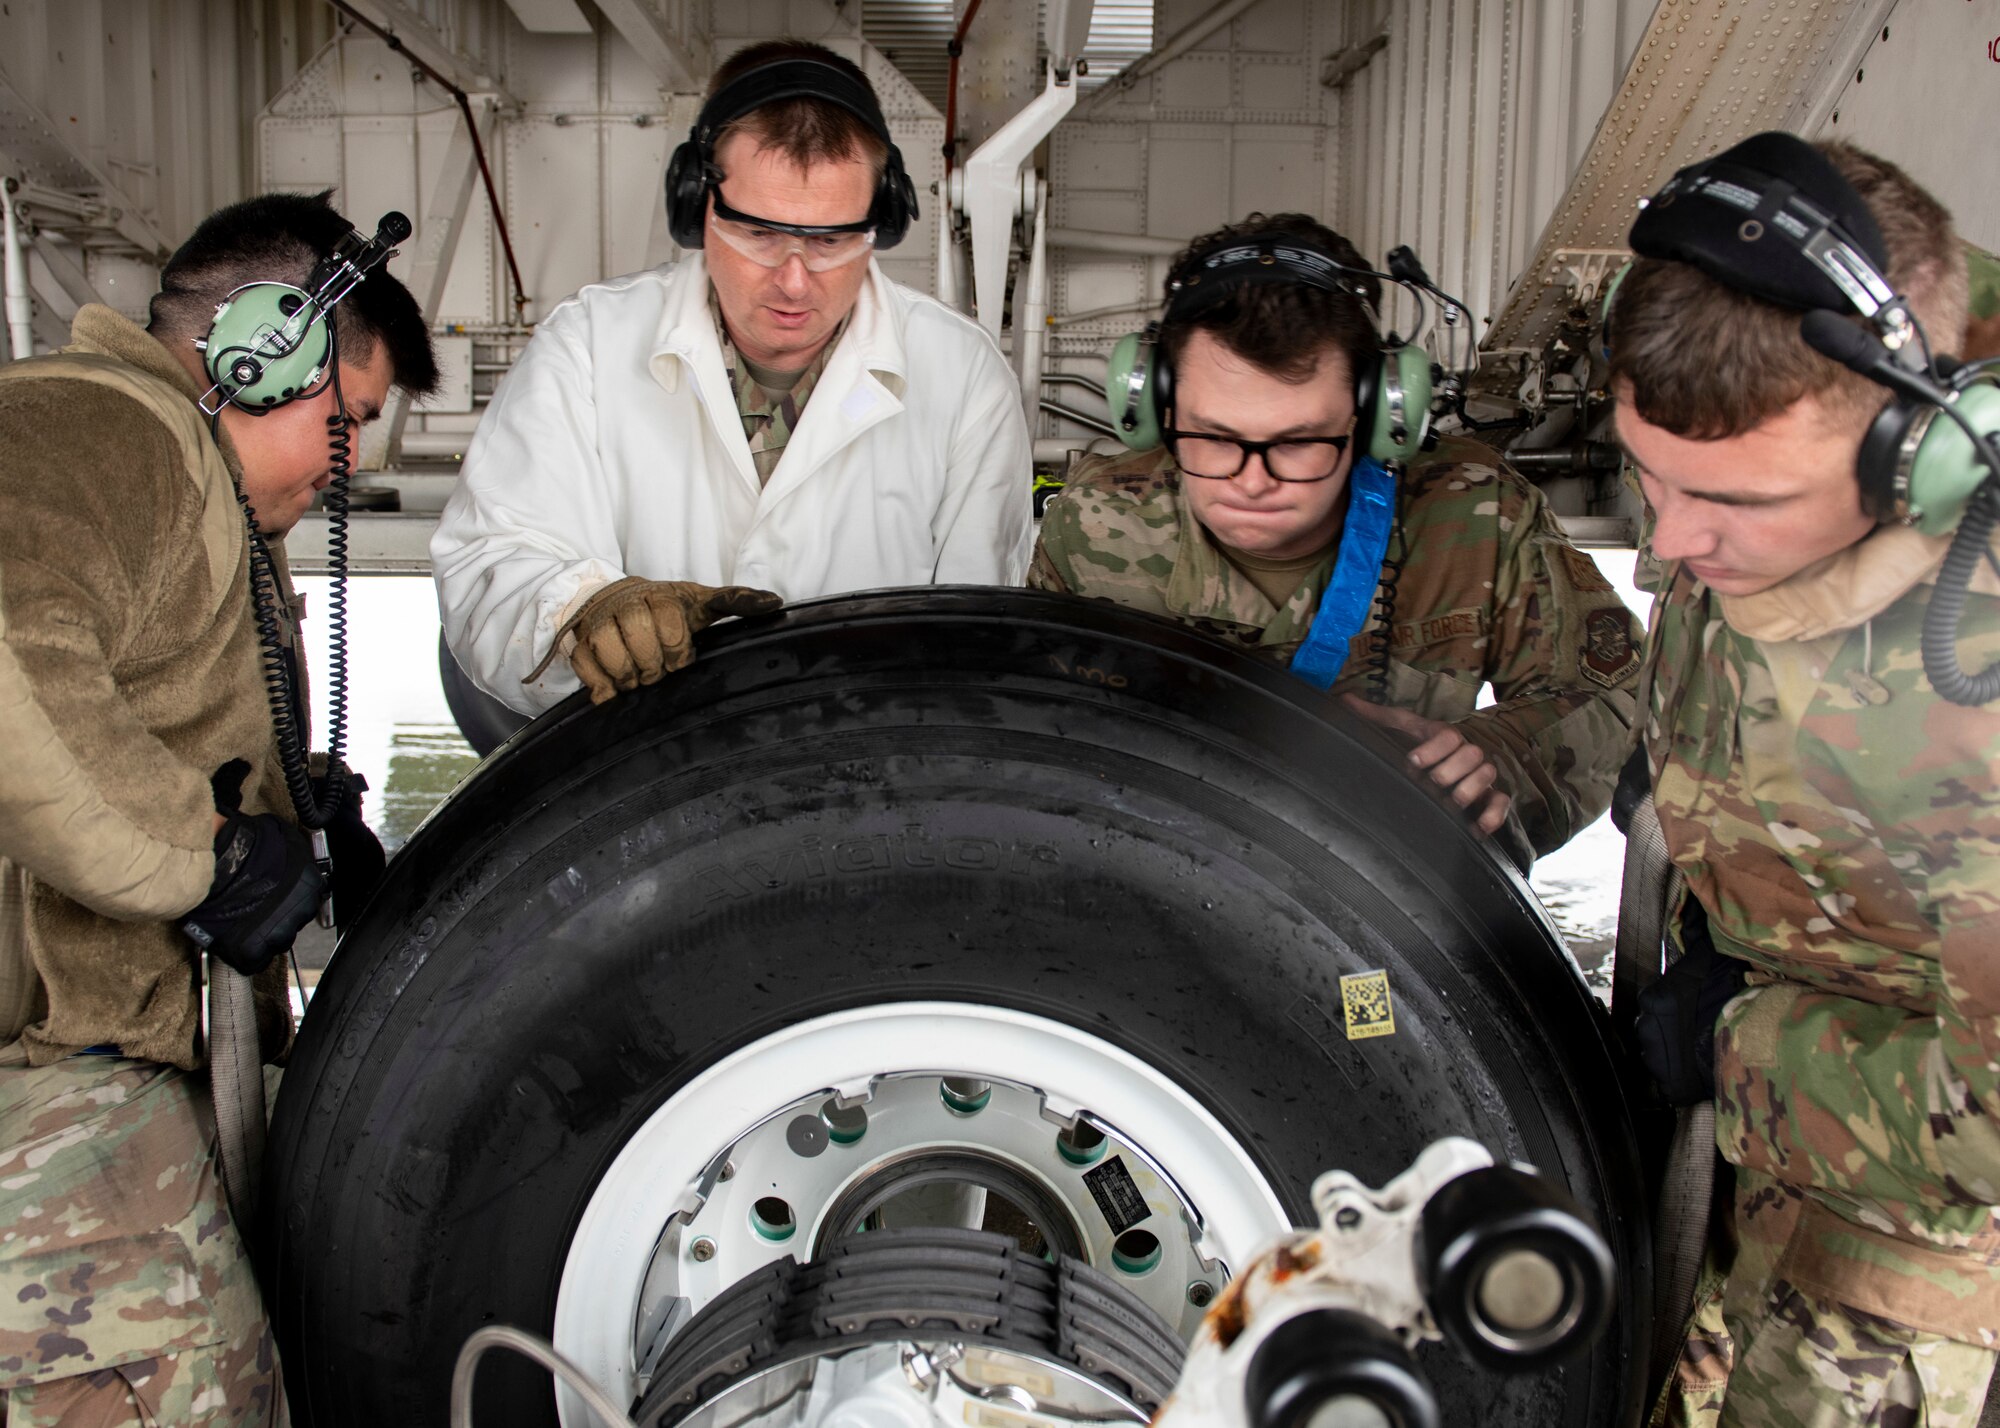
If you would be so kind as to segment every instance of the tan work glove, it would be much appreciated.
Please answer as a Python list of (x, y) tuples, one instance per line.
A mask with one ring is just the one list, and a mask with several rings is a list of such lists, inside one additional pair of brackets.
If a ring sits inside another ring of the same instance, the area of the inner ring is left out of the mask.
[(709, 587), (698, 583), (626, 577), (594, 592), (556, 633), (549, 652), (522, 683), (535, 682), (563, 647), (564, 636), (573, 634), (576, 640), (568, 658), (595, 705), (605, 703), (618, 692), (658, 682), (664, 674), (683, 668), (694, 659), (693, 637), (718, 617), (760, 614), (778, 609), (784, 601), (777, 594), (748, 587)]

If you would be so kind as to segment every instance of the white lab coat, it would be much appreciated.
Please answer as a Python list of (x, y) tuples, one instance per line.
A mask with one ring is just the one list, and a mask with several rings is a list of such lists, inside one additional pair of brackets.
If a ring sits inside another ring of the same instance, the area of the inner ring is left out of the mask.
[(452, 652), (479, 686), (521, 712), (541, 712), (578, 687), (567, 660), (558, 656), (532, 685), (522, 683), (582, 597), (624, 575), (767, 588), (792, 601), (840, 592), (935, 583), (1021, 584), (1031, 543), (1031, 450), (1017, 382), (986, 332), (936, 301), (886, 280), (872, 260), (853, 313), (768, 483), (761, 489), (723, 362), (700, 254), (672, 265), (586, 287), (551, 311), (497, 391), (476, 433), (430, 546), (444, 626)]

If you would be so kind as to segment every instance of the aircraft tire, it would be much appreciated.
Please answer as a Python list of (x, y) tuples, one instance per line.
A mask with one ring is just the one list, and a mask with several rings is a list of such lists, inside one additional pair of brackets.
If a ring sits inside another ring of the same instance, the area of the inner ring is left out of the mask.
[[(1312, 1180), (1334, 1166), (1381, 1185), (1441, 1134), (1469, 1135), (1563, 1186), (1614, 1248), (1619, 1280), (1612, 1328), (1587, 1356), (1530, 1378), (1499, 1378), (1434, 1344), (1418, 1354), (1451, 1423), (1581, 1428), (1636, 1421), (1649, 1325), (1649, 1233), (1631, 1113), (1604, 1017), (1522, 878), (1444, 802), (1411, 784), (1392, 745), (1276, 666), (1179, 626), (1106, 605), (1018, 591), (944, 588), (823, 600), (707, 631), (692, 667), (598, 708), (577, 696), (542, 719), (452, 796), (407, 844), (320, 982), (283, 1081), (270, 1138), (259, 1254), (294, 1418), (302, 1425), (442, 1424), (453, 1359), (471, 1331), (500, 1322), (547, 1335), (595, 1286), (576, 1283), (581, 1229), (631, 1167), (628, 1147), (746, 1048), (781, 1045), (807, 1027), (923, 1003), (1058, 1037), (1199, 1109), (1162, 1125), (1200, 1120), (1269, 1185), (1274, 1215), (1309, 1224)], [(489, 1360), (480, 1372), (474, 1421), (484, 1428), (557, 1421), (548, 1377), (524, 1362)], [(739, 1134), (712, 1113), (669, 1126), (668, 1151)], [(649, 1231), (620, 1252), (641, 1262), (656, 1249)], [(1032, 1086), (1050, 1069), (1025, 1064), (1004, 1077)], [(657, 1184), (661, 1219), (684, 1186)], [(1194, 1186), (1208, 1168), (1162, 1165)], [(633, 1304), (617, 1299), (610, 1321), (633, 1324)]]

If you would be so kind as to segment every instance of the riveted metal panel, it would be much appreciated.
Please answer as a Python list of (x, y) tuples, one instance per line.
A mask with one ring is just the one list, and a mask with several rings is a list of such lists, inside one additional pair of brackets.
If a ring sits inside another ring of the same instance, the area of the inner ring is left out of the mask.
[[(1086, 99), (1052, 135), (1052, 226), (1183, 241), (1255, 210), (1329, 212), (1341, 191), (1339, 175), (1370, 163), (1376, 136), (1344, 145), (1337, 127), (1340, 97), (1319, 84), (1320, 60), (1341, 43), (1350, 7), (1299, 0), (1264, 0), (1187, 52), (1129, 87), (1111, 86)], [(1058, 249), (1051, 252), (1052, 357), (1063, 369), (1100, 374), (1105, 351), (1117, 335), (1138, 326), (1160, 297), (1168, 260)], [(1155, 40), (1169, 37), (1209, 8), (1205, 0), (1164, 0), (1154, 19)], [(1074, 315), (1109, 307), (1135, 308), (1075, 321)], [(1381, 0), (1354, 0), (1360, 8)]]
[(457, 324), (482, 325), (497, 322), (503, 312), (510, 318), (513, 311), (501, 295), (497, 264), (498, 245), (488, 201), (483, 189), (475, 190), (454, 245), (452, 260), (437, 318), (440, 325)]
[(1309, 205), (1324, 165), (1321, 135), (1295, 126), (1268, 129), (1249, 124), (1237, 126), (1233, 132), (1227, 221), (1253, 211), (1280, 211), (1297, 206), (1303, 198)]
[(344, 120), (344, 180), (335, 198), (352, 223), (371, 232), (377, 216), (393, 209), (408, 215), (422, 213), (423, 206), (418, 187), (419, 158), (416, 125), (407, 116), (357, 115)]
[(1230, 58), (1227, 54), (1197, 53), (1186, 56), (1162, 70), (1156, 78), (1155, 104), (1166, 110), (1223, 110), (1231, 107), (1236, 95)]
[(601, 124), (598, 129), (603, 174), (601, 229), (605, 276), (635, 272), (647, 266), (648, 250), (656, 211), (663, 207), (662, 177), (673, 138), (662, 125), (637, 126), (620, 115)]
[(1233, 56), (1232, 93), (1230, 102), (1235, 109), (1245, 114), (1294, 115), (1317, 104), (1316, 81), (1312, 66), (1295, 50), (1286, 55), (1240, 54)]
[[(1846, 139), (1894, 160), (1949, 207), (1962, 235), (1990, 251), (2000, 250), (2000, 187), (1994, 183), (1993, 136), (2000, 131), (2000, 8), (1989, 4), (1942, 4), (1903, 0), (1873, 28), (1864, 53), (1821, 107), (1824, 115), (1807, 127), (1821, 137)], [(1950, 96), (1946, 106), (1930, 102), (1933, 96)]]
[(326, 188), (338, 188), (343, 175), (342, 132), (338, 125), (319, 120), (269, 117), (260, 124), (260, 153), (259, 186), (262, 191), (315, 191)]
[[(1662, 0), (1615, 97), (1549, 216), (1487, 341), (1496, 349), (1536, 350), (1551, 337), (1571, 303), (1561, 252), (1622, 247), (1638, 200), (1675, 169), (1763, 128), (1795, 128), (1843, 78), (1864, 49), (1881, 7), (1878, 0)], [(1535, 142), (1553, 142), (1561, 126), (1578, 122), (1541, 105)], [(1545, 36), (1544, 59), (1562, 46)]]
[[(1231, 169), (1232, 147), (1226, 134), (1187, 131), (1180, 126), (1158, 126), (1149, 147), (1147, 193), (1146, 234), (1158, 236), (1185, 237), (1217, 227), (1231, 218)], [(1200, 181), (1188, 182), (1189, 175), (1200, 175)]]
[(557, 126), (551, 118), (527, 117), (507, 126), (502, 139), (509, 223), (525, 284), (534, 301), (530, 316), (543, 317), (562, 297), (605, 277), (600, 255), (599, 168), (595, 152), (595, 127), (577, 124)]
[(1302, 54), (1308, 42), (1309, 16), (1304, 7), (1279, 5), (1259, 4), (1244, 13), (1235, 23), (1235, 33), (1230, 47), (1239, 54), (1260, 52), (1280, 54), (1296, 58)]

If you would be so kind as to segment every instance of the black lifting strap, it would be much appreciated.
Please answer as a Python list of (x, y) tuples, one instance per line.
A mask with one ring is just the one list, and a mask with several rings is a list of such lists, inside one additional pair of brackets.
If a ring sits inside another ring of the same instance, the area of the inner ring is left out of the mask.
[[(1679, 1108), (1655, 1210), (1653, 1325), (1648, 1382), (1653, 1388), (1665, 1381), (1680, 1353), (1708, 1239), (1717, 1161), (1712, 1100)], [(1670, 859), (1652, 797), (1644, 747), (1635, 750), (1622, 775), (1614, 806), (1627, 838), (1613, 968), (1613, 1020), (1628, 1040), (1637, 1009), (1638, 994), (1660, 976), (1672, 947), (1665, 935), (1667, 917), (1682, 895), (1683, 880)]]

